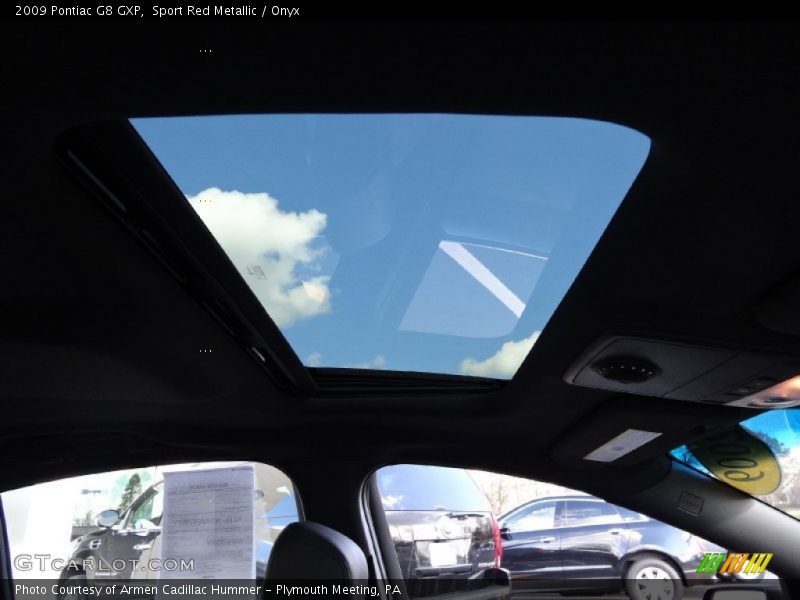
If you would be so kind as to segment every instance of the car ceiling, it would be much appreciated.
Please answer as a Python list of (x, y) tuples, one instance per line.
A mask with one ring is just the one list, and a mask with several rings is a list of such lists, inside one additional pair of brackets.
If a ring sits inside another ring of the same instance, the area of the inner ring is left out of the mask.
[[(66, 475), (116, 467), (205, 458), (253, 458), (278, 465), (303, 460), (434, 463), (471, 466), (585, 487), (595, 484), (581, 462), (559, 460), (551, 450), (558, 444), (581, 444), (590, 422), (598, 439), (611, 439), (625, 426), (662, 426), (670, 442), (682, 441), (752, 413), (741, 410), (618, 394), (567, 385), (562, 378), (571, 363), (597, 337), (616, 330), (699, 340), (797, 356), (797, 337), (767, 330), (755, 317), (760, 301), (799, 272), (800, 249), (794, 240), (800, 217), (793, 176), (800, 168), (797, 63), (800, 41), (793, 27), (752, 25), (336, 25), (311, 23), (227, 28), (171, 23), (169, 27), (108, 25), (87, 30), (53, 23), (7, 27), (2, 42), (5, 55), (3, 129), (6, 191), (0, 228), (3, 268), (0, 388), (4, 409), (0, 425), (0, 450), (15, 459), (3, 473), (3, 489)], [(281, 390), (169, 274), (66, 170), (53, 149), (61, 133), (87, 123), (131, 117), (255, 112), (440, 112), (557, 115), (607, 120), (639, 129), (652, 139), (651, 155), (617, 215), (516, 377), (501, 390), (486, 393), (394, 394), (389, 382), (378, 393), (307, 397)], [(645, 488), (664, 473), (663, 448), (656, 448), (628, 466), (605, 466), (605, 480)]]

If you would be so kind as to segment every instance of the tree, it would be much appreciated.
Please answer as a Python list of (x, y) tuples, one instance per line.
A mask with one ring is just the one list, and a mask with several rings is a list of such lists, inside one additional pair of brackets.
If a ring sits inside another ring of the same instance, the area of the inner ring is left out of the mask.
[(87, 510), (83, 517), (76, 518), (73, 525), (83, 527), (91, 526), (95, 525), (95, 515), (91, 510)]
[(141, 493), (141, 477), (135, 472), (129, 479), (124, 489), (118, 510), (121, 513), (129, 507), (132, 503)]
[(762, 441), (778, 456), (785, 456), (789, 454), (790, 448), (788, 447), (776, 437), (773, 436), (763, 431), (748, 430), (747, 431)]

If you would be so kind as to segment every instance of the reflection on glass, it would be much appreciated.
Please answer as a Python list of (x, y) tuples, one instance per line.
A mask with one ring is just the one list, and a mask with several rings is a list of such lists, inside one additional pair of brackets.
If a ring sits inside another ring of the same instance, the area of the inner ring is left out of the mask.
[[(800, 518), (800, 409), (785, 409), (768, 411), (742, 422), (741, 426), (765, 443), (772, 451), (777, 460), (780, 471), (780, 484), (772, 493), (752, 495), (796, 518)], [(753, 459), (740, 452), (736, 455), (737, 447), (731, 447), (731, 466), (744, 473), (741, 477), (758, 477), (761, 472), (761, 464), (750, 465)], [(673, 457), (705, 473), (712, 475), (697, 459), (685, 445), (671, 451)]]
[(512, 378), (588, 257), (642, 167), (649, 150), (649, 138), (620, 125), (581, 119), (474, 115), (378, 114), (374, 115), (265, 115), (140, 119), (132, 122), (306, 366), (398, 370)]

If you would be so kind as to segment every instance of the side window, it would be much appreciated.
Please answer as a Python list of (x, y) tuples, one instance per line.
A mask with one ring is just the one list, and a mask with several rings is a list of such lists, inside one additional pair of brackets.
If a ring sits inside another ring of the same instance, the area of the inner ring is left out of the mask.
[(614, 506), (602, 501), (578, 500), (568, 500), (566, 503), (566, 509), (562, 516), (562, 525), (568, 527), (596, 525), (621, 522), (622, 518)]
[(649, 518), (642, 514), (620, 506), (615, 506), (615, 507), (625, 522), (645, 521)]
[[(290, 478), (278, 469), (261, 463), (239, 461), (155, 466), (80, 476), (4, 492), (1, 497), (14, 578), (64, 581), (74, 578), (158, 580), (163, 573), (159, 556), (174, 559), (176, 570), (192, 573), (169, 573), (166, 577), (201, 577), (223, 579), (248, 579), (263, 577), (274, 542), (287, 525), (300, 519), (297, 497)], [(101, 565), (115, 564), (113, 572), (100, 573)], [(220, 521), (231, 525), (221, 528), (213, 526)]]
[(501, 525), (507, 527), (509, 532), (524, 532), (551, 529), (555, 527), (555, 520), (556, 502), (552, 501), (534, 503), (507, 518)]
[[(628, 509), (618, 507), (593, 496), (550, 483), (477, 470), (415, 465), (395, 465), (379, 469), (367, 489), (372, 509), (373, 538), (377, 541), (388, 578), (402, 577), (411, 598), (499, 597), (495, 590), (481, 590), (473, 596), (473, 584), (498, 580), (489, 570), (498, 566), (510, 572), (512, 597), (551, 597), (553, 591), (583, 596), (588, 588), (600, 593), (623, 586), (630, 597), (680, 597), (684, 586), (679, 571), (670, 562), (654, 559), (654, 555), (681, 555), (683, 572), (702, 574), (698, 570), (708, 553), (726, 552), (724, 548)], [(715, 585), (715, 573), (703, 575), (703, 584)], [(620, 567), (620, 555), (627, 553), (634, 558)]]

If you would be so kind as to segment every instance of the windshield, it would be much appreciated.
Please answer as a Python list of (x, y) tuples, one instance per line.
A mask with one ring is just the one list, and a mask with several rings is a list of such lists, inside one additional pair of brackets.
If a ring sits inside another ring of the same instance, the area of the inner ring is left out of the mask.
[[(674, 458), (731, 485), (796, 518), (800, 518), (800, 409), (785, 409), (766, 412), (742, 422), (740, 427), (722, 436), (711, 439), (709, 444), (704, 443), (676, 448), (671, 453)], [(762, 443), (766, 447), (763, 452), (758, 452), (757, 447)]]

